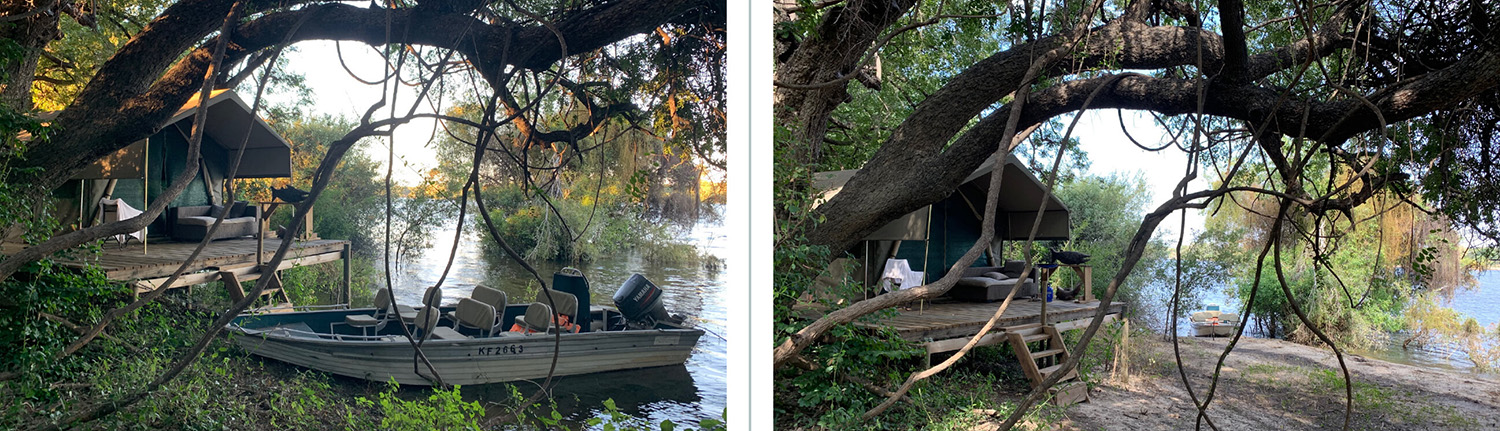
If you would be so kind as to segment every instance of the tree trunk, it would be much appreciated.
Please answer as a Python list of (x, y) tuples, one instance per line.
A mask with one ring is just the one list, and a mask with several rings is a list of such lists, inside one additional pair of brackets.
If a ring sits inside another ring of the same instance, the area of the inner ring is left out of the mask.
[(4, 48), (13, 48), (18, 50), (18, 57), (0, 60), (0, 103), (16, 111), (25, 112), (32, 108), (31, 88), (40, 54), (47, 44), (60, 37), (60, 16), (57, 12), (58, 0), (41, 0), (35, 1), (7, 0), (0, 4), (0, 16), (8, 18), (28, 13), (31, 14), (17, 21), (0, 24), (0, 41), (14, 42), (17, 46)]

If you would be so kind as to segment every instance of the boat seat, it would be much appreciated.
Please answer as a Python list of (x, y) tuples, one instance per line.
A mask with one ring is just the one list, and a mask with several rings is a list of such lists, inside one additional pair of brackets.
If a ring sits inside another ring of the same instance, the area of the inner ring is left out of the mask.
[[(578, 307), (578, 300), (574, 295), (551, 289), (545, 289), (538, 293), (536, 301), (529, 305), (525, 314), (516, 317), (512, 331), (523, 332), (542, 332), (557, 327), (560, 321), (561, 326), (569, 332), (578, 332), (578, 327), (572, 323), (577, 320), (575, 314)], [(556, 307), (548, 306), (548, 296), (549, 292)], [(554, 313), (554, 309), (563, 311)]]
[[(386, 323), (394, 319), (392, 311), (392, 302), (388, 290), (383, 288), (377, 290), (374, 300), (375, 311), (374, 315), (345, 315), (344, 323), (349, 326), (358, 328), (367, 335), (372, 330), (377, 333), (381, 330)], [(394, 315), (403, 315), (410, 312), (415, 319), (415, 311), (408, 307), (397, 304)]]
[(358, 328), (361, 330), (363, 335), (369, 335), (369, 329), (380, 327), (382, 322), (381, 320), (369, 315), (350, 315), (345, 316), (344, 323), (351, 327)]
[(462, 339), (472, 338), (461, 333), (451, 328), (443, 326), (437, 326), (431, 332), (431, 339), (443, 340)]
[(421, 338), (426, 338), (443, 340), (448, 339), (458, 339), (471, 338), (462, 334), (451, 328), (437, 325), (441, 317), (437, 307), (427, 307), (420, 310), (416, 313), (416, 324), (417, 328), (421, 333)]
[[(492, 312), (499, 313), (494, 316), (494, 320), (498, 322), (508, 305), (508, 301), (507, 294), (502, 291), (481, 285), (476, 285), (474, 290), (469, 297), (476, 301), (490, 306)], [(459, 320), (457, 311), (446, 314), (445, 316), (455, 321)]]
[(509, 304), (506, 292), (481, 285), (477, 285), (471, 294), (471, 298), (482, 303), (489, 305), (495, 310), (502, 310)]
[(485, 337), (491, 336), (498, 325), (495, 307), (471, 298), (462, 298), (458, 304), (454, 314), (456, 318), (456, 326), (479, 329)]
[(351, 326), (358, 327), (372, 327), (378, 324), (381, 320), (369, 315), (349, 315), (345, 317), (345, 323)]
[(423, 306), (414, 310), (409, 307), (405, 310), (398, 312), (403, 323), (412, 324), (416, 321), (418, 312), (428, 308), (437, 309), (441, 303), (442, 295), (441, 287), (433, 286), (427, 289), (424, 293), (422, 302)]

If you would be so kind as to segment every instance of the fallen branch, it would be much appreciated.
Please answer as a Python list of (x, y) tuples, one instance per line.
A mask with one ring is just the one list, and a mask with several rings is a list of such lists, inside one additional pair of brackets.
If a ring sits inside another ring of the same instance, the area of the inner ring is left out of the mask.
[[(40, 316), (63, 326), (81, 335), (86, 334), (90, 331), (64, 318), (49, 313), (41, 312)], [(138, 354), (145, 353), (145, 350), (101, 331), (98, 336), (107, 340), (112, 341)]]

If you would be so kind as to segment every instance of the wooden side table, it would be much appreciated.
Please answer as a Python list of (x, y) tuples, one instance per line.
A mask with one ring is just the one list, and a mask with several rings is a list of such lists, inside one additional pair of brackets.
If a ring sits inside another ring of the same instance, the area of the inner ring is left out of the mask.
[[(295, 204), (278, 201), (260, 201), (256, 204), (260, 206), (261, 214), (260, 227), (261, 237), (265, 237), (269, 233), (275, 234), (268, 226), (269, 219), (281, 205), (287, 205), (296, 208)], [(315, 240), (320, 239), (313, 229), (314, 221), (314, 212), (312, 208), (309, 208), (306, 221), (304, 228), (300, 235), (296, 235), (296, 239), (303, 240)]]
[(1092, 286), (1091, 277), (1092, 269), (1090, 265), (1081, 264), (1075, 265), (1060, 264), (1056, 267), (1048, 268), (1039, 268), (1039, 279), (1041, 294), (1045, 296), (1049, 280), (1055, 270), (1061, 267), (1067, 267), (1071, 268), (1078, 274), (1082, 281), (1081, 295), (1077, 296), (1073, 301), (1077, 303), (1086, 303), (1095, 301), (1092, 292)]

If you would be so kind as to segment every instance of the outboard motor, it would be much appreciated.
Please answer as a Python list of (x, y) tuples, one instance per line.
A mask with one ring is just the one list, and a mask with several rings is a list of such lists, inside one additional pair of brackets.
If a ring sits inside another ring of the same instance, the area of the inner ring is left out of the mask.
[(633, 329), (645, 329), (654, 328), (657, 322), (679, 324), (683, 321), (682, 317), (669, 314), (664, 307), (662, 299), (663, 291), (653, 283), (640, 274), (634, 274), (623, 283), (613, 297), (615, 304), (627, 321), (627, 326)]

